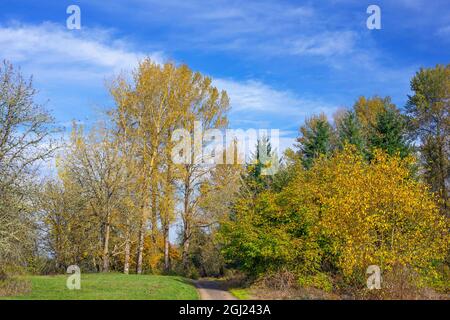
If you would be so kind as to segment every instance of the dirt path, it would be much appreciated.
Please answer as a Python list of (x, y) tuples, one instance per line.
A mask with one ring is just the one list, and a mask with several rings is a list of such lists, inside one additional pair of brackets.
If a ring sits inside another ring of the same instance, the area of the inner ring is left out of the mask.
[(238, 300), (231, 293), (227, 291), (222, 282), (218, 280), (198, 280), (194, 282), (200, 295), (200, 300)]

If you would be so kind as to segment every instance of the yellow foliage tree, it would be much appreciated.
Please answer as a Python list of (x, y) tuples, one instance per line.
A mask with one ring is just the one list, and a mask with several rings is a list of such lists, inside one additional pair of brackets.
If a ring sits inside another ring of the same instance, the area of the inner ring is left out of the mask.
[(307, 208), (308, 215), (313, 222), (312, 233), (316, 239), (325, 239), (337, 268), (347, 277), (359, 271), (364, 272), (369, 265), (375, 264), (388, 271), (395, 266), (404, 266), (419, 270), (428, 270), (432, 263), (444, 259), (449, 245), (448, 225), (446, 219), (440, 215), (434, 198), (427, 186), (410, 177), (410, 166), (415, 162), (413, 158), (401, 159), (397, 156), (391, 157), (380, 151), (376, 151), (374, 159), (369, 163), (363, 160), (352, 146), (346, 146), (343, 151), (339, 152), (331, 159), (323, 158), (317, 160), (311, 170), (301, 172), (289, 187), (287, 191), (292, 200), (298, 204)]

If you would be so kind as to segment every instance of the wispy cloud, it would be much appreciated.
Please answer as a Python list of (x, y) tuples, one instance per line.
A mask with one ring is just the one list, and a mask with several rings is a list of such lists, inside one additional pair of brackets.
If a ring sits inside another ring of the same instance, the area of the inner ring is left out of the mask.
[(0, 58), (8, 60), (21, 69), (26, 76), (33, 75), (34, 86), (38, 91), (36, 102), (45, 104), (52, 112), (58, 122), (69, 122), (75, 119), (89, 123), (103, 116), (106, 109), (112, 107), (112, 102), (104, 85), (113, 77), (122, 71), (127, 72), (133, 69), (144, 56), (149, 56), (157, 62), (164, 62), (164, 53), (158, 52), (147, 53), (134, 49), (133, 44), (116, 37), (110, 30), (84, 28), (80, 30), (68, 30), (61, 26), (52, 23), (28, 24), (14, 22), (7, 25), (0, 25)]
[(447, 40), (449, 40), (450, 36), (450, 25), (446, 25), (448, 26), (441, 27), (437, 32), (437, 35)]
[[(302, 97), (288, 90), (278, 90), (266, 84), (256, 80), (240, 81), (225, 79), (217, 79), (212, 83), (219, 88), (227, 91), (230, 98), (233, 114), (238, 114), (242, 118), (252, 120), (252, 125), (265, 125), (270, 118), (270, 122), (275, 122), (279, 119), (278, 123), (289, 123), (295, 126), (299, 125), (301, 120), (305, 118), (308, 114), (317, 113), (324, 113), (330, 116), (338, 107), (322, 101), (318, 99)], [(259, 118), (266, 119), (266, 121), (258, 122)]]
[(223, 51), (232, 50), (241, 50), (263, 52), (265, 48), (269, 48), (269, 44), (281, 44), (285, 38), (310, 28), (315, 18), (315, 11), (312, 5), (266, 0), (231, 1), (225, 0), (208, 1), (200, 0), (185, 1), (181, 0), (160, 1), (156, 0), (129, 0), (133, 4), (116, 3), (108, 10), (126, 12), (133, 10), (134, 19), (141, 24), (151, 27), (164, 25), (168, 26), (167, 37), (161, 41), (169, 43), (177, 49), (185, 48)]
[(323, 56), (327, 57), (331, 56), (348, 54), (354, 51), (357, 36), (355, 32), (347, 31), (341, 32), (329, 32), (321, 33), (311, 36), (302, 36), (296, 39), (291, 42), (291, 53), (297, 55), (302, 55)]
[[(71, 95), (71, 85), (91, 86), (99, 90), (103, 85), (105, 77), (111, 76), (123, 70), (129, 71), (137, 65), (138, 61), (148, 54), (133, 49), (133, 45), (121, 40), (115, 39), (110, 32), (100, 29), (79, 31), (70, 31), (50, 23), (45, 23), (38, 25), (14, 24), (0, 27), (0, 56), (12, 61), (25, 69), (28, 73), (37, 75), (41, 86), (44, 90), (53, 83), (57, 83), (59, 88), (64, 87), (68, 89), (63, 92), (65, 104), (72, 105), (77, 105), (79, 88)], [(238, 117), (241, 124), (247, 121), (246, 126), (270, 127), (271, 120), (264, 117), (292, 118), (299, 119), (312, 112), (321, 112), (332, 113), (335, 107), (313, 99), (305, 99), (287, 90), (278, 90), (258, 80), (241, 81), (229, 79), (215, 79), (214, 85), (227, 91), (231, 99), (232, 113), (247, 113)], [(163, 62), (165, 58), (164, 54), (155, 51), (149, 55), (157, 62)], [(70, 119), (65, 118), (61, 121), (69, 123)], [(87, 95), (84, 99), (89, 99)]]
[[(7, 26), (0, 26), (0, 56), (23, 66), (31, 73), (40, 73), (44, 70), (46, 78), (81, 80), (97, 81), (110, 74), (132, 69), (146, 54), (138, 51), (130, 50), (128, 44), (121, 40), (114, 39), (108, 31), (97, 29), (86, 29), (82, 31), (70, 31), (52, 23), (45, 23), (38, 25), (30, 25), (14, 23)], [(148, 54), (156, 61), (161, 62), (164, 54), (158, 52)]]

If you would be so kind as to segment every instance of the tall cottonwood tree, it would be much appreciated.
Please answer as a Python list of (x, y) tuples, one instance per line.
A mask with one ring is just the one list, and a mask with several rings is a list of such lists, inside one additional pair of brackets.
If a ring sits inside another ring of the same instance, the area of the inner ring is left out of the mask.
[(134, 152), (128, 160), (128, 164), (134, 167), (136, 186), (136, 193), (141, 214), (136, 259), (136, 270), (138, 274), (142, 273), (145, 236), (147, 232), (147, 225), (151, 215), (152, 229), (156, 232), (156, 198), (158, 194), (157, 189), (160, 174), (158, 169), (161, 147), (163, 139), (169, 124), (170, 114), (174, 111), (168, 103), (170, 94), (172, 77), (175, 66), (171, 64), (160, 66), (147, 59), (142, 61), (133, 75), (133, 79), (130, 83), (120, 78), (113, 84), (111, 91), (116, 103), (116, 108), (114, 116), (116, 124), (123, 129), (119, 133), (126, 136), (126, 140), (133, 145)]
[[(168, 269), (169, 232), (170, 224), (174, 217), (175, 204), (172, 200), (175, 196), (175, 179), (182, 181), (185, 185), (184, 204), (183, 217), (190, 217), (192, 210), (190, 203), (192, 194), (192, 177), (194, 170), (190, 163), (186, 165), (187, 170), (181, 171), (173, 165), (170, 155), (173, 145), (171, 141), (171, 133), (178, 128), (192, 129), (196, 120), (203, 121), (205, 128), (220, 126), (225, 123), (223, 115), (228, 106), (228, 99), (225, 93), (221, 93), (211, 85), (211, 79), (191, 70), (185, 65), (177, 66), (171, 62), (160, 66), (147, 59), (141, 62), (135, 73), (131, 82), (120, 78), (113, 84), (111, 91), (117, 106), (114, 117), (116, 123), (126, 129), (127, 140), (135, 146), (131, 157), (128, 162), (135, 168), (137, 189), (139, 193), (141, 217), (136, 259), (136, 273), (142, 273), (145, 237), (150, 226), (153, 244), (155, 251), (158, 228), (158, 216), (163, 229), (164, 244), (165, 268)], [(125, 129), (121, 129), (121, 134), (125, 135)], [(186, 236), (185, 245), (190, 241)], [(185, 227), (189, 229), (188, 222)]]

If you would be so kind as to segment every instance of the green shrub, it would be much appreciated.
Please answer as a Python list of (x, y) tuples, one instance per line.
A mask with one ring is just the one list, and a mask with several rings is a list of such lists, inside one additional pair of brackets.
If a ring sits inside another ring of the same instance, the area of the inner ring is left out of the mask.
[(318, 273), (314, 275), (303, 275), (299, 277), (297, 283), (302, 287), (306, 287), (304, 288), (310, 287), (317, 288), (329, 293), (333, 290), (333, 284), (331, 279), (327, 274), (323, 273)]

